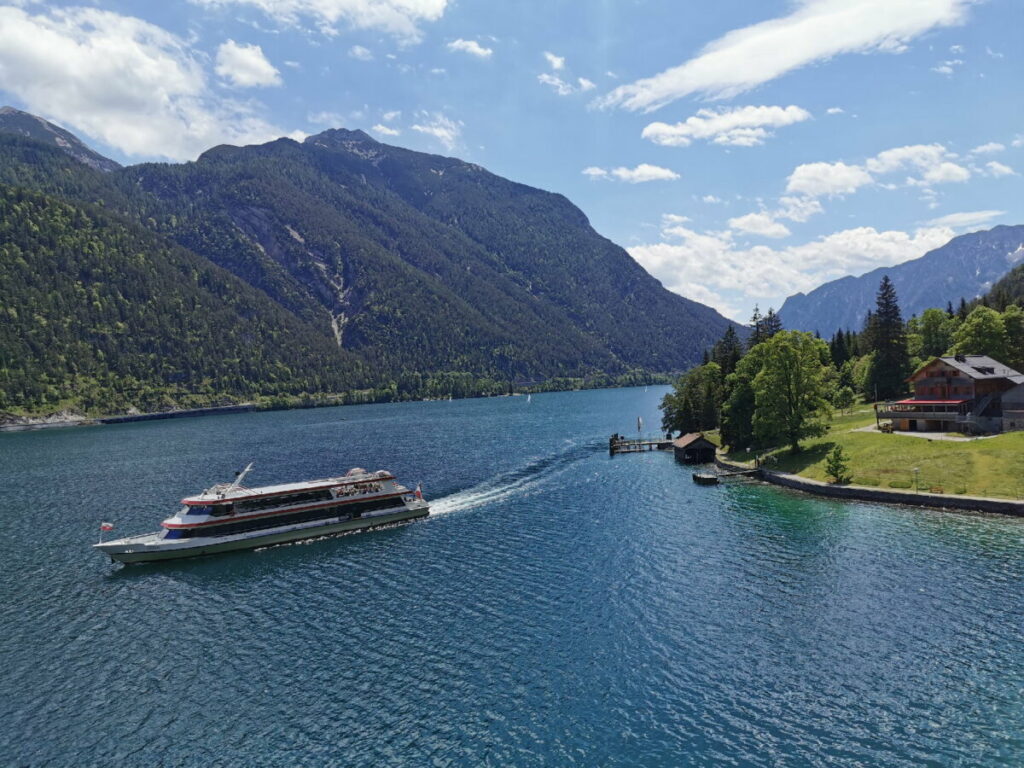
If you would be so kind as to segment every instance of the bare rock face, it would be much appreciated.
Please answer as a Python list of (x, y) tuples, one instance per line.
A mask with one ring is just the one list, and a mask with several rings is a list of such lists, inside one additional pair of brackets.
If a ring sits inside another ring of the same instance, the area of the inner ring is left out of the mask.
[(79, 161), (97, 170), (107, 172), (113, 171), (121, 167), (118, 163), (103, 156), (88, 147), (73, 134), (42, 118), (8, 106), (0, 107), (0, 132), (16, 134), (51, 144), (58, 147)]

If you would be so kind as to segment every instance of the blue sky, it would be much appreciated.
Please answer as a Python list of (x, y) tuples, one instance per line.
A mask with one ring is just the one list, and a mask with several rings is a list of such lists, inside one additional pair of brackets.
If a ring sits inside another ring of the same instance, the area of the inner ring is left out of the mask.
[(331, 127), (361, 128), (383, 142), (465, 158), (511, 179), (564, 194), (583, 209), (597, 230), (623, 246), (668, 287), (744, 321), (756, 302), (764, 309), (828, 280), (915, 258), (957, 234), (1002, 223), (1023, 223), (1024, 123), (1024, 58), (1019, 41), (1024, 9), (1019, 0), (719, 0), (713, 4), (664, 0), (197, 0), (156, 3), (109, 0), (73, 3), (0, 0), (0, 90), (3, 101), (56, 121), (118, 161), (188, 160), (217, 143), (255, 143), (285, 134), (298, 138)]

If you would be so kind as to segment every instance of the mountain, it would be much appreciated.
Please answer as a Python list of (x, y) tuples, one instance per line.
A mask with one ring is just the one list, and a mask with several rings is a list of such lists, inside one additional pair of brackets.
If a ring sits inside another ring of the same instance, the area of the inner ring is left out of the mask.
[(141, 227), (96, 210), (0, 184), (0, 393), (0, 409), (18, 408), (36, 411), (67, 402), (84, 409), (123, 409), (133, 405), (154, 408), (198, 397), (203, 404), (213, 395), (293, 394), (317, 390), (342, 391), (366, 385), (361, 363), (255, 289), (219, 267)]
[[(438, 376), (470, 376), (480, 391), (494, 391), (494, 382), (538, 381), (555, 378), (679, 371), (699, 362), (702, 351), (720, 337), (730, 322), (710, 308), (668, 292), (622, 249), (594, 232), (583, 213), (562, 196), (510, 182), (468, 162), (382, 145), (360, 131), (330, 130), (299, 143), (285, 138), (255, 147), (215, 147), (190, 164), (142, 164), (103, 172), (52, 143), (0, 128), (0, 182), (103, 213), (123, 228), (145, 230), (162, 249), (177, 248), (211, 267), (220, 267), (289, 316), (306, 347), (332, 346), (336, 359), (325, 362), (322, 389), (361, 379), (352, 368), (367, 372), (366, 385), (414, 394), (434, 393)], [(250, 310), (262, 321), (265, 305)]]
[(841, 329), (861, 330), (867, 311), (874, 308), (878, 286), (883, 276), (888, 275), (895, 286), (903, 316), (907, 318), (931, 307), (944, 308), (949, 301), (956, 305), (961, 298), (971, 299), (984, 293), (1013, 266), (1024, 258), (1024, 225), (1004, 226), (960, 236), (916, 259), (891, 267), (879, 268), (858, 277), (845, 277), (825, 284), (806, 294), (799, 293), (787, 298), (779, 312), (785, 327), (798, 330), (815, 331), (826, 337)]
[(1024, 264), (1019, 264), (996, 282), (988, 293), (981, 298), (985, 305), (1003, 312), (1011, 303), (1024, 307)]
[(88, 147), (73, 134), (39, 117), (4, 105), (0, 110), (0, 131), (24, 136), (59, 148), (80, 162), (99, 171), (109, 172), (122, 167), (117, 163), (99, 154)]

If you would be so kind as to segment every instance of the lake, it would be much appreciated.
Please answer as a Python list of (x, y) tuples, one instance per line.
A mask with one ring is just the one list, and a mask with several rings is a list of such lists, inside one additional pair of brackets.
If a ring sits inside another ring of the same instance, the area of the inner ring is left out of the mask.
[[(608, 457), (608, 435), (635, 432), (638, 415), (654, 430), (664, 386), (476, 400), (390, 404), (235, 415), (0, 435), (0, 556), (4, 565), (0, 643), (0, 765), (139, 766), (783, 765), (1008, 766), (1024, 763), (1024, 520), (812, 498), (746, 480), (701, 488), (668, 452)], [(434, 513), (425, 521), (368, 533), (168, 564), (118, 567), (91, 550), (101, 519), (116, 523), (115, 536), (154, 531), (181, 498), (231, 476), (251, 460), (256, 466), (246, 483), (258, 485), (339, 474), (354, 466), (391, 470), (408, 486), (421, 481)]]

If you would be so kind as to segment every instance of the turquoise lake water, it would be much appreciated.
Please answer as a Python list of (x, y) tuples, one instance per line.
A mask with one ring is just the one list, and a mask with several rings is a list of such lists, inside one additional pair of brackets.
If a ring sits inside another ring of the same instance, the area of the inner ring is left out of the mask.
[[(1024, 520), (817, 499), (746, 481), (711, 488), (697, 486), (668, 453), (607, 456), (608, 434), (634, 431), (638, 414), (654, 429), (662, 387), (493, 399), (380, 405), (216, 417), (0, 435), (0, 556), (4, 565), (0, 611), (0, 766), (534, 766), (1018, 766), (1024, 759)], [(330, 475), (358, 466), (391, 470), (407, 485), (422, 481), (434, 514), (424, 521), (370, 533), (168, 564), (122, 568), (91, 551), (101, 519), (113, 521), (118, 536), (154, 530), (181, 498), (225, 478), (253, 460), (251, 486)]]

